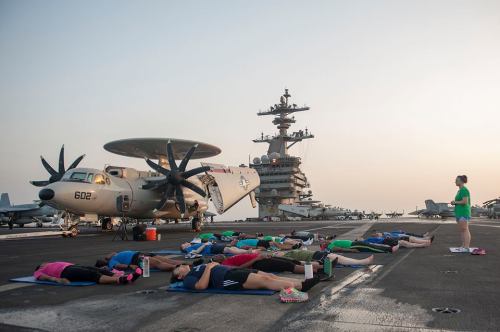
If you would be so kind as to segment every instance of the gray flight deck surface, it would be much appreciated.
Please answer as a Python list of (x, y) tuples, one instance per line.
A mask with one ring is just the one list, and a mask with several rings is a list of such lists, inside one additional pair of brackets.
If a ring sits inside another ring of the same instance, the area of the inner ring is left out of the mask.
[[(0, 240), (0, 331), (28, 331), (35, 330), (58, 331), (130, 331), (134, 330), (155, 331), (394, 331), (434, 330), (500, 331), (500, 256), (497, 249), (500, 232), (500, 222), (476, 218), (472, 223), (473, 244), (487, 249), (487, 256), (449, 253), (448, 247), (458, 245), (458, 235), (454, 222), (424, 221), (415, 219), (385, 220), (375, 223), (364, 221), (346, 221), (223, 223), (209, 224), (203, 231), (219, 231), (226, 229), (255, 233), (277, 234), (293, 230), (316, 230), (321, 233), (336, 234), (341, 238), (364, 235), (371, 228), (379, 230), (403, 229), (412, 232), (433, 231), (437, 238), (432, 247), (424, 249), (402, 249), (395, 254), (376, 254), (372, 269), (335, 269), (336, 277), (334, 281), (321, 283), (309, 292), (310, 301), (306, 303), (281, 304), (277, 296), (251, 296), (169, 293), (165, 291), (170, 273), (154, 272), (150, 278), (141, 278), (135, 284), (127, 286), (105, 286), (71, 287), (17, 284), (7, 282), (9, 278), (30, 275), (37, 264), (44, 261), (64, 260), (82, 264), (92, 265), (97, 257), (109, 252), (130, 249), (145, 251), (157, 249), (177, 249), (180, 243), (193, 237), (188, 225), (160, 225), (162, 240), (154, 242), (111, 241), (113, 234), (83, 228), (80, 236), (74, 239), (53, 237), (7, 240)], [(438, 307), (458, 308), (462, 312), (454, 314), (435, 313), (431, 310)], [(11, 234), (8, 229), (0, 227), (0, 235)], [(345, 254), (351, 257), (366, 257), (368, 254)], [(33, 228), (13, 232), (34, 232)], [(142, 290), (153, 290), (143, 295)]]

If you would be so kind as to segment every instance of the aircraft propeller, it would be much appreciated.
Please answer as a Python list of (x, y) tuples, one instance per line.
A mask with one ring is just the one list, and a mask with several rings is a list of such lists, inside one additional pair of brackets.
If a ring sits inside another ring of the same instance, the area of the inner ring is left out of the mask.
[(60, 148), (58, 168), (57, 172), (43, 157), (44, 156), (40, 156), (42, 164), (51, 176), (48, 180), (40, 181), (30, 181), (30, 183), (36, 186), (41, 187), (45, 186), (51, 183), (61, 180), (66, 171), (70, 170), (78, 166), (78, 165), (85, 156), (85, 155), (79, 156), (66, 170), (64, 163), (64, 145)]
[(179, 205), (179, 210), (183, 216), (186, 211), (186, 206), (182, 186), (187, 188), (195, 192), (204, 197), (206, 196), (205, 190), (186, 180), (193, 176), (210, 170), (209, 166), (199, 167), (186, 171), (186, 167), (191, 157), (198, 146), (198, 144), (194, 145), (186, 154), (179, 165), (176, 164), (170, 140), (167, 144), (167, 158), (170, 166), (170, 170), (163, 167), (147, 158), (146, 161), (149, 166), (156, 171), (165, 176), (165, 179), (153, 180), (142, 186), (143, 189), (162, 189), (163, 193), (163, 197), (157, 207), (158, 210), (163, 209), (169, 199), (175, 195), (176, 200)]

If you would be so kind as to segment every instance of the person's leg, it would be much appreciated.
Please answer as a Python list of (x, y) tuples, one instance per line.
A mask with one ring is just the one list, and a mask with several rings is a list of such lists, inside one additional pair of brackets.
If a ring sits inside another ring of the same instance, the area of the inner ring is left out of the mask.
[(359, 251), (360, 252), (369, 252), (382, 253), (386, 253), (395, 252), (394, 248), (399, 246), (397, 246), (391, 247), (387, 245), (369, 243), (361, 241), (353, 241), (352, 245), (351, 245), (350, 249), (355, 249)]
[(471, 236), (468, 223), (469, 222), (464, 219), (460, 219), (462, 220), (458, 221), (458, 225), (460, 232), (462, 240), (462, 247), (466, 248), (470, 248)]
[(372, 255), (364, 259), (355, 259), (347, 257), (333, 253), (329, 253), (327, 257), (331, 260), (333, 261), (334, 259), (338, 258), (338, 264), (347, 265), (368, 265), (373, 263), (374, 256)]
[(171, 264), (168, 262), (167, 262), (160, 260), (156, 257), (151, 257), (149, 258), (150, 268), (155, 269), (157, 269), (163, 271), (173, 271), (174, 269), (178, 264)]
[(408, 242), (414, 243), (429, 244), (430, 244), (430, 240), (428, 239), (418, 238), (411, 236), (410, 236), (408, 240)]
[(223, 253), (226, 254), (233, 254), (235, 255), (240, 254), (251, 253), (254, 251), (251, 249), (246, 249), (234, 247), (225, 247)]
[(163, 256), (161, 256), (157, 255), (157, 256), (150, 257), (165, 263), (167, 263), (173, 265), (177, 265), (185, 263), (183, 262), (185, 261), (171, 259), (167, 257)]
[(294, 272), (295, 265), (293, 261), (278, 257), (272, 257), (270, 258), (264, 258), (257, 261), (253, 264), (252, 268), (265, 272), (272, 272), (276, 273), (283, 272)]
[(300, 290), (302, 287), (301, 282), (298, 280), (291, 281), (287, 280), (277, 279), (270, 277), (270, 276), (258, 273), (250, 273), (246, 281), (243, 285), (243, 289), (266, 289), (278, 291), (288, 288), (292, 287), (296, 288)]
[(271, 242), (271, 245), (276, 247), (281, 250), (291, 250), (293, 249), (293, 245), (291, 244), (275, 242)]
[(406, 248), (423, 248), (431, 246), (429, 242), (425, 243), (412, 243), (407, 241), (401, 240), (400, 239), (399, 244), (400, 246)]

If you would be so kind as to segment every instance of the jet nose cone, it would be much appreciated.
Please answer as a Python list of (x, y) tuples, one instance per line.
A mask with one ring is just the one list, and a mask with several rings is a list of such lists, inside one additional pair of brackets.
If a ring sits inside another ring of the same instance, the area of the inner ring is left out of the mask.
[(53, 190), (52, 189), (44, 188), (46, 189), (42, 189), (39, 193), (39, 198), (44, 201), (51, 200), (54, 196), (55, 194)]

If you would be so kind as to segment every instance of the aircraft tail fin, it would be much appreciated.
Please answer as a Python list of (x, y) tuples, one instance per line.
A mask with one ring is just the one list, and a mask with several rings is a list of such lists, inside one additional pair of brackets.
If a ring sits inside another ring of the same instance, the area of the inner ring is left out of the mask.
[(4, 208), (7, 207), (11, 207), (10, 201), (8, 193), (2, 193), (0, 197), (0, 207)]
[(425, 201), (425, 203), (427, 210), (437, 213), (439, 213), (439, 207), (433, 200), (429, 199)]

